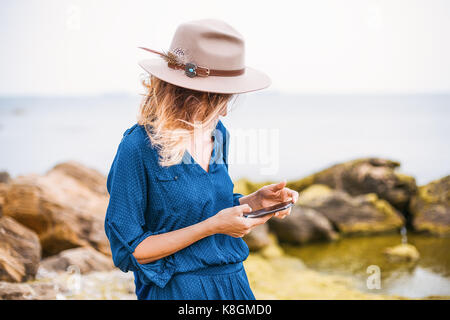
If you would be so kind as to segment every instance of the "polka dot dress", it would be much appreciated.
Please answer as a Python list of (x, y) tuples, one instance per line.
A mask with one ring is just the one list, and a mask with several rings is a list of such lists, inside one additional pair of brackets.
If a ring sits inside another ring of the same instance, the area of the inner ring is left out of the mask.
[(161, 167), (158, 163), (158, 151), (151, 144), (144, 127), (136, 124), (125, 131), (112, 164), (107, 181), (110, 198), (105, 220), (105, 230), (111, 245), (112, 255), (115, 265), (124, 272), (133, 271), (135, 276), (136, 292), (138, 299), (254, 299), (242, 262), (248, 257), (249, 250), (242, 238), (235, 238), (222, 234), (217, 234), (204, 238), (177, 252), (161, 259), (147, 264), (139, 264), (132, 254), (139, 243), (149, 236), (179, 229), (198, 223), (214, 215), (223, 209), (238, 205), (241, 194), (233, 193), (233, 184), (228, 173), (227, 155), (228, 151), (229, 134), (220, 120), (213, 134), (214, 144), (208, 173), (186, 152), (181, 163), (168, 167)]

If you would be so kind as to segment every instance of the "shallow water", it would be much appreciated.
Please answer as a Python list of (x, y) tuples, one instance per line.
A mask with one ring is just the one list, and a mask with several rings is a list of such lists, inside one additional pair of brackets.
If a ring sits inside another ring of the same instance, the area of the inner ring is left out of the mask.
[[(415, 234), (408, 234), (408, 242), (416, 247), (421, 255), (417, 263), (393, 263), (388, 261), (383, 254), (385, 248), (401, 244), (402, 240), (401, 235), (391, 234), (367, 237), (347, 237), (331, 243), (319, 243), (296, 247), (288, 245), (282, 245), (287, 253), (299, 257), (310, 268), (326, 273), (343, 275), (353, 277), (356, 281), (359, 289), (368, 292), (393, 295), (398, 295), (413, 298), (419, 298), (438, 295), (450, 296), (450, 238), (438, 238)], [(372, 265), (379, 266), (381, 273), (381, 289), (369, 289), (366, 283), (369, 276), (367, 268)]]

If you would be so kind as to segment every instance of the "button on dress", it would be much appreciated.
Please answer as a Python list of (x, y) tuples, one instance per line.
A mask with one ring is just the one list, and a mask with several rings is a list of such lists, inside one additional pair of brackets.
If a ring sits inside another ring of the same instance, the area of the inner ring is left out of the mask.
[(207, 173), (186, 150), (181, 164), (165, 167), (159, 166), (157, 150), (151, 143), (143, 126), (136, 124), (126, 130), (120, 143), (107, 178), (107, 186), (110, 197), (105, 220), (105, 230), (110, 243), (114, 264), (124, 272), (134, 271), (137, 299), (255, 299), (250, 287), (242, 262), (248, 257), (249, 251), (248, 247), (242, 239), (223, 234), (216, 234), (206, 237), (175, 253), (147, 264), (139, 264), (132, 254), (139, 243), (149, 236), (168, 232), (186, 227), (200, 222), (216, 214), (223, 209), (238, 205), (241, 194), (233, 193), (233, 183), (228, 173), (227, 157), (229, 144), (229, 132), (219, 120), (213, 134), (213, 150)]

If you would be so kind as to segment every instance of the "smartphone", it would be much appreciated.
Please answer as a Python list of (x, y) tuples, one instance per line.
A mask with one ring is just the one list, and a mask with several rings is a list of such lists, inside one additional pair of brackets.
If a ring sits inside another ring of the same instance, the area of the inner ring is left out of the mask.
[(266, 215), (269, 214), (287, 209), (293, 206), (295, 204), (291, 202), (293, 201), (286, 201), (288, 202), (284, 202), (276, 204), (275, 205), (260, 209), (252, 212), (247, 213), (243, 213), (244, 217), (251, 218), (261, 217)]

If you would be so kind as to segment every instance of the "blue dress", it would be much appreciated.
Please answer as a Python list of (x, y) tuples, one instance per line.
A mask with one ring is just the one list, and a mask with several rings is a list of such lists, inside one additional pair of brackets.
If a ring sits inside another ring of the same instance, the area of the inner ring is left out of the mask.
[(110, 197), (105, 220), (105, 230), (110, 243), (114, 264), (124, 272), (133, 271), (135, 276), (136, 292), (138, 299), (184, 299), (255, 299), (250, 287), (242, 262), (248, 257), (249, 251), (248, 247), (242, 239), (222, 234), (216, 234), (206, 237), (175, 253), (155, 261), (145, 264), (139, 264), (132, 254), (139, 243), (149, 236), (164, 233), (186, 227), (202, 221), (214, 215), (223, 209), (238, 205), (241, 194), (233, 193), (233, 183), (229, 176), (227, 159), (229, 134), (220, 120), (213, 134), (213, 149), (208, 173), (186, 152), (181, 163), (168, 167), (163, 167), (158, 164), (158, 153), (156, 147), (152, 146), (144, 127), (136, 124), (125, 131), (108, 175), (107, 186)]

